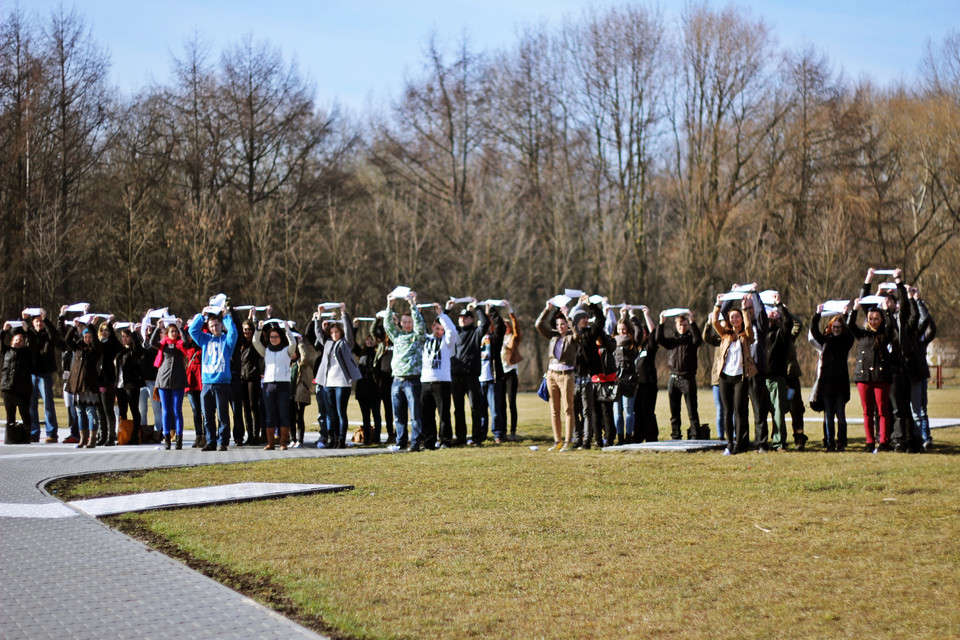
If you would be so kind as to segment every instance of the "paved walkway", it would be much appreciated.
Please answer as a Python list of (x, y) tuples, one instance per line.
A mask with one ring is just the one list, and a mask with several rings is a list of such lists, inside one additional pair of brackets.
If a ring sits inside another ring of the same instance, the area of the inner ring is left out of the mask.
[(314, 448), (292, 449), (284, 452), (242, 447), (223, 452), (179, 451), (159, 451), (152, 446), (98, 448), (93, 450), (74, 450), (72, 445), (0, 446), (0, 578), (0, 637), (5, 639), (202, 638), (322, 638), (313, 632), (128, 537), (43, 492), (41, 487), (51, 478), (87, 473), (287, 458), (379, 454), (385, 449), (319, 450)]

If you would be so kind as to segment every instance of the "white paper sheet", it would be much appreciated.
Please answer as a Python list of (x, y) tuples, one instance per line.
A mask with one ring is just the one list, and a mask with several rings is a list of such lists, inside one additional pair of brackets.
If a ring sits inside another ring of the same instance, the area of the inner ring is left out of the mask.
[(878, 305), (882, 304), (886, 297), (877, 295), (870, 295), (860, 299), (861, 306), (865, 306)]
[(79, 302), (67, 306), (66, 311), (72, 313), (84, 313), (88, 310), (91, 305), (85, 302)]
[(685, 315), (689, 316), (691, 314), (690, 309), (686, 308), (673, 308), (662, 311), (664, 317), (675, 317)]
[(604, 299), (603, 296), (595, 294), (596, 295), (590, 295), (588, 299), (590, 303), (595, 305), (602, 304)]
[(564, 289), (564, 295), (572, 299), (577, 299), (583, 295), (584, 295), (584, 291), (577, 289)]
[(411, 293), (411, 289), (406, 286), (398, 285), (389, 295), (395, 298), (399, 299), (406, 298)]
[(557, 294), (547, 302), (557, 307), (564, 307), (570, 303), (573, 299), (573, 298), (564, 294)]
[(42, 315), (43, 311), (42, 308), (32, 307), (24, 310), (22, 313), (30, 317), (38, 317)]
[(465, 297), (451, 297), (450, 300), (456, 304), (467, 304), (473, 302), (473, 298), (469, 296)]
[(767, 305), (775, 305), (774, 296), (778, 294), (778, 291), (774, 290), (766, 290), (759, 293), (760, 301)]

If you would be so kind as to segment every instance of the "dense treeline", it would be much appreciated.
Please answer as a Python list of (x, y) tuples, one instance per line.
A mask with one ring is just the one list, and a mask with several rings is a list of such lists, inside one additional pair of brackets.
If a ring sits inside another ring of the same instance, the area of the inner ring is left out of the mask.
[[(54, 306), (83, 299), (127, 319), (166, 304), (182, 315), (193, 312), (215, 291), (229, 291), (236, 303), (271, 303), (289, 318), (305, 318), (320, 300), (341, 300), (360, 312), (378, 308), (394, 284), (410, 284), (427, 300), (464, 295), (508, 297), (529, 326), (545, 300), (566, 285), (653, 307), (688, 306), (704, 316), (716, 292), (747, 279), (780, 290), (789, 307), (806, 317), (822, 299), (853, 296), (867, 266), (901, 267), (926, 296), (944, 337), (956, 337), (960, 295), (953, 276), (960, 266), (960, 33), (930, 46), (914, 81), (886, 88), (845, 80), (817, 50), (782, 51), (765, 23), (740, 10), (691, 6), (676, 25), (643, 4), (579, 15), (557, 29), (529, 28), (509, 50), (484, 52), (430, 42), (421, 75), (409, 79), (401, 95), (362, 122), (318, 102), (316, 90), (275, 46), (249, 37), (215, 56), (197, 36), (172, 60), (173, 80), (128, 97), (118, 94), (108, 83), (109, 60), (80, 15), (64, 11), (42, 18), (16, 8), (5, 16), (0, 35), (0, 301), (8, 318), (26, 306)], [(531, 339), (524, 348), (537, 357), (542, 346)]]

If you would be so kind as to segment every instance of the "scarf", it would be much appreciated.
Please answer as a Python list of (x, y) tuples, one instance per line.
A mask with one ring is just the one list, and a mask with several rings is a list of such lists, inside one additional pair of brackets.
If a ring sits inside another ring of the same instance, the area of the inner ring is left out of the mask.
[(172, 340), (166, 337), (164, 337), (160, 342), (160, 347), (158, 350), (153, 366), (159, 368), (162, 364), (165, 346), (171, 346), (185, 354), (184, 343), (182, 339), (176, 340)]

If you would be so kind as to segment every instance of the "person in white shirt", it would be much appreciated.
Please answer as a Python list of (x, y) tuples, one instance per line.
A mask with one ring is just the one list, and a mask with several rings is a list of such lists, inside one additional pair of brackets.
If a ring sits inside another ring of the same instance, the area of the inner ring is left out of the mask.
[[(434, 322), (423, 346), (421, 378), (421, 407), (423, 447), (429, 449), (437, 447), (446, 448), (452, 446), (453, 436), (450, 410), (451, 406), (451, 355), (457, 339), (457, 329), (447, 313), (454, 305), (449, 301), (445, 312), (438, 303), (434, 305), (438, 317)], [(439, 415), (439, 434), (438, 431), (437, 412)]]

